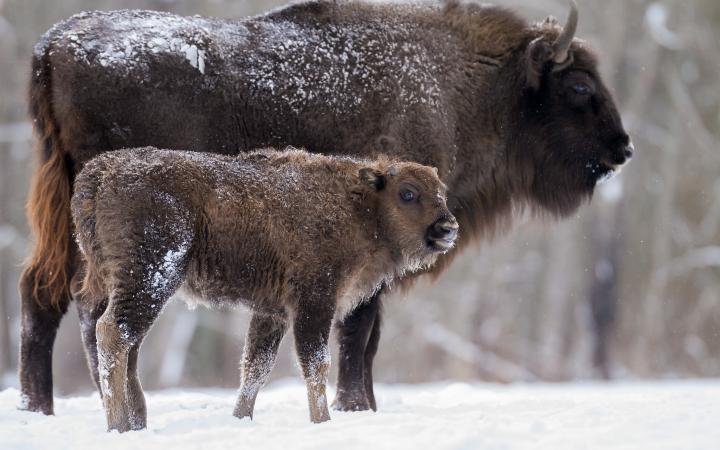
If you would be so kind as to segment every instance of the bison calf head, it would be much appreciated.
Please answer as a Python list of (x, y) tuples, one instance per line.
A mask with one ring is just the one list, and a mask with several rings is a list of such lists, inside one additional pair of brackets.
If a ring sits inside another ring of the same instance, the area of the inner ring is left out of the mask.
[(634, 149), (624, 128), (614, 100), (598, 74), (596, 58), (583, 42), (574, 38), (578, 17), (575, 1), (571, 1), (571, 11), (566, 25), (562, 29), (550, 18), (538, 28), (538, 36), (529, 43), (526, 52), (526, 86), (522, 101), (520, 118), (522, 133), (520, 148), (525, 167), (530, 167), (532, 184), (529, 195), (542, 206), (556, 214), (568, 214), (592, 194), (597, 182), (615, 174), (632, 156)]
[(414, 163), (394, 163), (382, 170), (366, 168), (360, 170), (359, 175), (362, 181), (371, 187), (377, 199), (380, 229), (383, 236), (390, 244), (395, 255), (401, 255), (406, 262), (417, 268), (432, 263), (438, 255), (452, 248), (458, 235), (458, 223), (446, 206), (446, 186), (440, 181), (436, 169)]

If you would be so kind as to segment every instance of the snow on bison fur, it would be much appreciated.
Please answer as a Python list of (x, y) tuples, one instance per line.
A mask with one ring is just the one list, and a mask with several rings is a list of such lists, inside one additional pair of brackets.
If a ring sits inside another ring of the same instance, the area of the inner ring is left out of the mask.
[(281, 152), (266, 150), (231, 156), (141, 148), (106, 153), (87, 163), (76, 179), (72, 207), (78, 242), (87, 261), (83, 292), (91, 302), (110, 301), (96, 325), (101, 390), (109, 428), (121, 431), (146, 427), (145, 401), (137, 376), (138, 350), (144, 337), (168, 299), (180, 288), (184, 297), (212, 305), (247, 305), (253, 312), (244, 355), (242, 385), (234, 415), (241, 417), (252, 416), (256, 395), (270, 373), (279, 344), (289, 323), (293, 323), (296, 349), (307, 386), (311, 420), (318, 423), (329, 419), (325, 390), (329, 361), (328, 338), (334, 316), (342, 317), (394, 278), (426, 268), (453, 246), (459, 227), (446, 205), (446, 188), (433, 168), (409, 162), (361, 161), (345, 157), (330, 157), (292, 149)]
[[(101, 152), (143, 146), (234, 154), (264, 147), (302, 146), (317, 152), (371, 157), (379, 153), (436, 167), (449, 190), (448, 206), (464, 230), (454, 250), (440, 257), (432, 271), (439, 274), (462, 249), (475, 240), (487, 238), (523, 206), (555, 216), (568, 215), (591, 196), (597, 181), (617, 170), (633, 152), (613, 99), (598, 73), (596, 58), (585, 42), (574, 38), (578, 15), (574, 7), (564, 28), (552, 20), (531, 24), (505, 8), (454, 1), (426, 5), (351, 1), (311, 1), (294, 4), (254, 18), (223, 20), (146, 11), (89, 12), (76, 15), (48, 30), (34, 49), (30, 87), (31, 113), (36, 131), (40, 163), (33, 182), (27, 211), (37, 243), (20, 281), (22, 318), (20, 378), (25, 409), (53, 413), (51, 352), (56, 332), (71, 300), (75, 298), (90, 369), (98, 382), (94, 324), (106, 304), (85, 302), (78, 292), (81, 264), (74, 240), (69, 207), (74, 178), (86, 161)], [(337, 325), (341, 352), (335, 408), (346, 410), (376, 409), (372, 385), (372, 365), (379, 339), (382, 290)]]

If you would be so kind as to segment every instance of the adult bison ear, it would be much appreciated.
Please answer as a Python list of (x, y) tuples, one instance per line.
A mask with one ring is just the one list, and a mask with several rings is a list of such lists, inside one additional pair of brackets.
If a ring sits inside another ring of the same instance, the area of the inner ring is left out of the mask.
[[(553, 71), (559, 71), (564, 69), (573, 63), (573, 56), (570, 49), (577, 28), (578, 20), (578, 10), (575, 0), (569, 0), (570, 6), (570, 11), (565, 25), (555, 41), (551, 44), (547, 42), (543, 36), (537, 38), (530, 43), (526, 52), (527, 58), (527, 84), (530, 89), (537, 90), (540, 86), (543, 72), (547, 66), (546, 65), (551, 62)], [(545, 26), (556, 26), (557, 20), (550, 17), (545, 21)]]
[(358, 174), (360, 179), (368, 185), (378, 191), (384, 189), (386, 182), (385, 177), (380, 171), (370, 168), (361, 168)]
[(535, 90), (539, 89), (544, 69), (547, 63), (552, 60), (554, 54), (552, 46), (541, 37), (539, 37), (531, 42), (528, 47), (526, 54), (527, 56), (527, 73), (526, 77), (527, 85), (530, 89)]

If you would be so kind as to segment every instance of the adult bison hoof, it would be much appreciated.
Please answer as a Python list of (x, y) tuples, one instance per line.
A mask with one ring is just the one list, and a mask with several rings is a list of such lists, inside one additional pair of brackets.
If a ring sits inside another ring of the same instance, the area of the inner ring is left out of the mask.
[(45, 415), (54, 415), (53, 402), (39, 401), (41, 402), (34, 401), (27, 397), (28, 396), (23, 396), (20, 403), (17, 408), (18, 410), (41, 413)]
[(345, 391), (338, 391), (332, 404), (332, 408), (337, 411), (365, 411), (371, 409), (371, 407), (364, 391), (355, 391), (351, 392)]

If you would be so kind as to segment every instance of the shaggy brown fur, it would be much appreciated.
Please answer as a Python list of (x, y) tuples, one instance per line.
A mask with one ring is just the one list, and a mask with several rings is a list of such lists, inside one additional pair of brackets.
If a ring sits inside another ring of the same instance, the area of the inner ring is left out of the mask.
[(414, 163), (363, 162), (347, 158), (333, 158), (296, 150), (254, 152), (235, 157), (144, 148), (107, 153), (89, 162), (77, 177), (72, 204), (78, 242), (88, 262), (83, 295), (98, 302), (109, 297), (109, 305), (97, 324), (100, 379), (109, 428), (124, 431), (146, 427), (145, 406), (136, 371), (137, 348), (170, 296), (179, 288), (186, 292), (183, 296), (214, 305), (246, 305), (253, 311), (243, 365), (243, 381), (234, 415), (251, 418), (256, 395), (269, 374), (279, 344), (289, 323), (293, 324), (297, 352), (307, 385), (311, 420), (318, 423), (329, 419), (324, 389), (329, 365), (328, 338), (333, 317), (345, 315), (370, 296), (384, 283), (431, 265), (439, 254), (452, 248), (459, 227), (445, 204), (445, 187), (433, 169)]
[[(32, 112), (40, 135), (47, 176), (38, 177), (31, 198), (30, 220), (37, 235), (37, 247), (21, 282), (24, 314), (20, 377), (29, 409), (52, 412), (51, 368), (47, 357), (33, 357), (52, 353), (53, 334), (68, 303), (68, 282), (76, 279), (69, 221), (66, 191), (84, 162), (100, 152), (144, 145), (234, 154), (265, 146), (299, 145), (323, 153), (369, 156), (380, 154), (436, 166), (450, 193), (448, 205), (464, 229), (458, 250), (505, 227), (514, 210), (525, 207), (557, 216), (569, 214), (591, 195), (596, 182), (627, 160), (631, 147), (613, 100), (598, 74), (595, 58), (584, 42), (573, 41), (567, 63), (555, 64), (553, 46), (562, 28), (555, 22), (530, 24), (506, 9), (449, 1), (441, 5), (411, 5), (311, 0), (241, 21), (181, 17), (150, 11), (93, 12), (76, 15), (52, 28), (35, 47), (31, 85)], [(339, 409), (375, 409), (370, 368), (379, 337), (378, 297), (355, 311), (338, 328), (342, 353), (336, 405)], [(103, 307), (78, 301), (88, 358), (96, 381), (94, 322)], [(433, 267), (438, 274), (458, 251), (452, 251)], [(32, 295), (32, 286), (47, 286)], [(43, 336), (41, 345), (29, 337)]]

